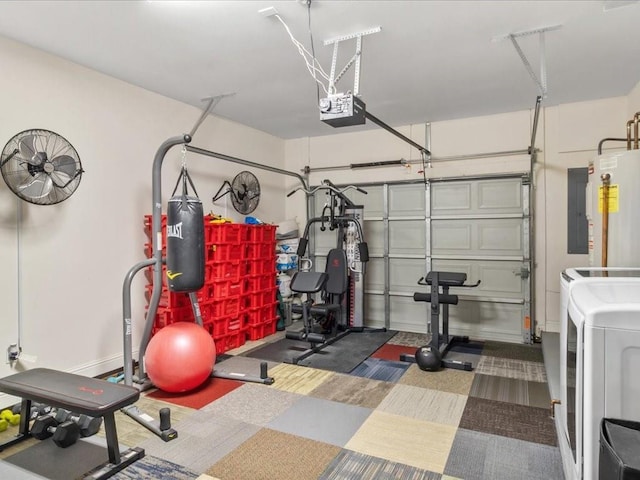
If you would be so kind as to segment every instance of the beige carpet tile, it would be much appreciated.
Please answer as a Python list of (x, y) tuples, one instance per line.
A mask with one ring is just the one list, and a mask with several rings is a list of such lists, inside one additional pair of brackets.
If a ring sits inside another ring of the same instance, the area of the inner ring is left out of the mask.
[(368, 408), (375, 409), (394, 386), (392, 383), (337, 373), (310, 392), (310, 396)]
[(224, 457), (204, 473), (226, 480), (316, 480), (340, 451), (339, 447), (285, 433), (267, 429), (262, 429), (232, 452)]
[(476, 374), (469, 395), (475, 397), (543, 408), (550, 406), (550, 397), (547, 383), (536, 382), (490, 375)]
[(311, 368), (288, 364), (279, 364), (268, 373), (275, 379), (274, 384), (270, 387), (294, 393), (307, 394), (332, 377), (336, 373)]
[(417, 347), (428, 344), (431, 339), (431, 335), (422, 333), (402, 332), (398, 332), (394, 337), (390, 339), (388, 343), (391, 344), (407, 346), (413, 347)]
[(408, 385), (396, 385), (382, 401), (376, 410), (384, 412), (431, 422), (450, 425), (457, 427), (464, 410), (467, 397), (463, 395), (421, 388)]
[(468, 395), (473, 383), (474, 376), (474, 372), (451, 369), (444, 369), (434, 372), (429, 372), (421, 370), (417, 365), (412, 364), (397, 383), (407, 385), (463, 395)]
[(344, 448), (369, 455), (427, 470), (438, 473), (443, 473), (456, 431), (456, 427), (429, 422), (378, 411), (374, 411), (347, 444)]
[(479, 374), (491, 375), (537, 382), (547, 382), (545, 367), (543, 363), (495, 357), (482, 355), (476, 367), (475, 372)]
[(261, 384), (247, 383), (206, 406), (202, 410), (214, 414), (224, 416), (255, 425), (264, 426), (295, 403), (302, 395), (276, 389)]

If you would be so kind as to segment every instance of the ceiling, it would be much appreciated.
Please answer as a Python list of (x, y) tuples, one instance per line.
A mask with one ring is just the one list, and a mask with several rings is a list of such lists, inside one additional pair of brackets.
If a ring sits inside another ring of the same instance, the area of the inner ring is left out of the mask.
[[(513, 34), (535, 77), (541, 82), (546, 69), (547, 91), (543, 106), (626, 95), (640, 80), (640, 4), (636, 1), (569, 0), (535, 1), (380, 1), (292, 0), (282, 1), (6, 1), (0, 1), (0, 34), (149, 90), (204, 109), (203, 98), (234, 93), (216, 103), (214, 114), (286, 139), (324, 135), (377, 127), (369, 121), (365, 126), (333, 128), (319, 120), (316, 83), (278, 17), (262, 15), (259, 10), (273, 6), (296, 40), (311, 52), (311, 31), (316, 59), (329, 74), (334, 46), (325, 46), (324, 41), (381, 27), (381, 32), (362, 36), (362, 47), (359, 92), (369, 112), (393, 127), (521, 110), (532, 108), (540, 91), (508, 34)], [(336, 71), (340, 71), (356, 53), (356, 40), (344, 40), (339, 43)], [(353, 90), (355, 67), (351, 66), (336, 86), (338, 93)], [(558, 26), (544, 33), (544, 49), (536, 29)], [(319, 97), (326, 96), (319, 86)]]

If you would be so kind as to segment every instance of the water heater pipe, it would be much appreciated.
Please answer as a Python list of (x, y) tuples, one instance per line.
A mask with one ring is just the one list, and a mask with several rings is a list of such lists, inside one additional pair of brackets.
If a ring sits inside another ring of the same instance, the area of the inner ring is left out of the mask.
[(602, 218), (602, 267), (607, 267), (608, 261), (607, 257), (608, 249), (608, 230), (609, 208), (609, 198), (610, 176), (608, 172), (601, 175), (603, 192)]

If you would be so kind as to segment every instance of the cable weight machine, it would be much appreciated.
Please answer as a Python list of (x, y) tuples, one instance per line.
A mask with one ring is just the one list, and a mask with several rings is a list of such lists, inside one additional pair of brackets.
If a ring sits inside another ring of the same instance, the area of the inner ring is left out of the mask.
[[(350, 333), (365, 331), (364, 320), (364, 282), (365, 266), (369, 259), (368, 247), (365, 241), (362, 226), (363, 206), (354, 204), (344, 193), (350, 189), (354, 189), (364, 194), (368, 192), (352, 185), (339, 189), (330, 180), (323, 180), (321, 185), (313, 189), (297, 188), (289, 193), (288, 197), (301, 189), (309, 196), (323, 190), (329, 196), (320, 216), (311, 218), (307, 221), (303, 235), (300, 239), (297, 251), (300, 266), (307, 251), (311, 230), (314, 225), (320, 224), (319, 231), (336, 231), (336, 245), (328, 253), (324, 272), (310, 272), (299, 270), (292, 279), (291, 288), (298, 293), (307, 294), (307, 300), (300, 306), (296, 306), (303, 318), (303, 329), (298, 331), (292, 330), (285, 333), (288, 339), (306, 341), (310, 342), (310, 348), (291, 359), (294, 364), (330, 345)], [(318, 305), (309, 297), (313, 294), (321, 294), (323, 303)], [(320, 333), (314, 322), (313, 315), (320, 319)]]

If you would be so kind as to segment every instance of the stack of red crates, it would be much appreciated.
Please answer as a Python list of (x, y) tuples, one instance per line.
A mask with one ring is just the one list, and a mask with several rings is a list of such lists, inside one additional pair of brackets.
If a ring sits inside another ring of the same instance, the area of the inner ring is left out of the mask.
[[(276, 258), (275, 225), (253, 225), (212, 222), (213, 217), (205, 216), (205, 284), (197, 293), (204, 328), (208, 330), (215, 342), (217, 355), (241, 346), (248, 340), (256, 340), (275, 333), (277, 320), (276, 275)], [(171, 323), (182, 321), (195, 321), (188, 294), (170, 292), (167, 288), (163, 266), (163, 282), (161, 296), (154, 324), (153, 332)], [(147, 257), (152, 257), (151, 234), (151, 216), (147, 215), (144, 223), (149, 242), (144, 245)], [(146, 271), (149, 283), (146, 287), (147, 303), (152, 294), (152, 266)], [(163, 257), (166, 255), (166, 215), (162, 216)]]

